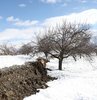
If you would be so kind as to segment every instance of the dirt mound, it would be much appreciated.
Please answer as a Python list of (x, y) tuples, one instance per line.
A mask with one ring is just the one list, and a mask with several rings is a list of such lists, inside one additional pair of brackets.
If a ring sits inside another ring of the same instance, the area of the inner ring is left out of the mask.
[(37, 89), (42, 88), (47, 88), (48, 86), (46, 84), (47, 81), (55, 79), (47, 75), (47, 69), (43, 67), (43, 65), (41, 63), (37, 62), (28, 62), (26, 63), (25, 64), (20, 66), (16, 65), (9, 68), (2, 69), (0, 72), (0, 100), (23, 100), (23, 98), (32, 94), (36, 94), (34, 93), (39, 92)]

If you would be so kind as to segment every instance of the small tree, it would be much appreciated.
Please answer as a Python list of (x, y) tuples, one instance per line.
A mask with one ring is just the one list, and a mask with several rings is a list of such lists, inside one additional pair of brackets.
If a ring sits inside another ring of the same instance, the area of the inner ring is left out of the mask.
[[(91, 53), (95, 52), (93, 51), (93, 47), (94, 48), (90, 42), (91, 37), (91, 33), (89, 25), (83, 24), (77, 24), (77, 25), (64, 22), (63, 24), (58, 26), (54, 29), (53, 28), (48, 31), (46, 31), (44, 36), (40, 38), (38, 42), (39, 50), (39, 51), (44, 52), (45, 52), (45, 51), (53, 57), (58, 59), (59, 61), (59, 70), (62, 70), (62, 63), (64, 58), (69, 58), (67, 57), (72, 56), (76, 61), (76, 56), (79, 55), (80, 57), (84, 55), (89, 56), (91, 56)], [(46, 33), (50, 32), (49, 33), (49, 34)]]
[(27, 43), (28, 44), (23, 44), (18, 51), (19, 54), (27, 54), (27, 55), (33, 52), (33, 46), (31, 44)]
[(45, 54), (46, 60), (48, 56), (48, 55), (51, 50), (51, 46), (49, 45), (51, 45), (48, 40), (49, 40), (49, 36), (48, 35), (44, 35), (46, 36), (43, 36), (42, 40), (41, 37), (38, 36), (37, 39), (38, 40), (37, 43), (38, 41), (37, 48), (37, 52), (43, 52)]

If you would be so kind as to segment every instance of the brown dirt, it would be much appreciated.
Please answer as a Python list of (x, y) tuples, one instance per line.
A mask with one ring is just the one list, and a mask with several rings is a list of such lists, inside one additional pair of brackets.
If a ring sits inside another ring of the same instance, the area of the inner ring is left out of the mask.
[(41, 63), (37, 62), (28, 62), (26, 63), (25, 64), (20, 66), (21, 65), (15, 65), (9, 68), (1, 69), (0, 72), (0, 100), (23, 100), (24, 97), (29, 96), (32, 94), (36, 94), (35, 93), (40, 91), (36, 89), (42, 88), (44, 88), (42, 89), (49, 87), (46, 84), (46, 82), (52, 80), (56, 78), (53, 78), (47, 75), (47, 69), (43, 67), (43, 65)]

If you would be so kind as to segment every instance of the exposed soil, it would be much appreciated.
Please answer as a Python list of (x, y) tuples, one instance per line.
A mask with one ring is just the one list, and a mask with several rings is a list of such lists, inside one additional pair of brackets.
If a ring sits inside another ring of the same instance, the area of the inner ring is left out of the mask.
[(29, 96), (32, 94), (36, 94), (35, 93), (40, 91), (37, 89), (42, 88), (44, 88), (42, 89), (49, 87), (46, 84), (47, 81), (53, 80), (56, 78), (53, 78), (47, 75), (47, 69), (43, 67), (43, 65), (41, 63), (37, 62), (29, 62), (25, 63), (26, 64), (19, 66), (21, 65), (15, 65), (9, 68), (5, 68), (0, 70), (0, 100), (23, 100), (24, 97)]

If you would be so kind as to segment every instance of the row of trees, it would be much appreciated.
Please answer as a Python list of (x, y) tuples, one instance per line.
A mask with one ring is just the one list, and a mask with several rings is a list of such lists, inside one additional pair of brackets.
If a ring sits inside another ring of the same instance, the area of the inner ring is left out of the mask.
[(33, 51), (33, 46), (31, 44), (27, 43), (28, 44), (23, 44), (18, 48), (17, 48), (13, 45), (8, 44), (4, 44), (0, 45), (0, 55), (16, 55), (23, 54), (30, 55), (28, 54), (33, 53), (34, 49)]
[[(32, 42), (30, 43), (25, 44), (20, 47), (22, 48), (19, 48), (18, 53), (19, 54), (34, 54), (39, 53), (41, 52), (45, 54), (46, 58), (48, 58), (48, 56), (55, 58), (57, 58), (59, 61), (59, 70), (62, 70), (62, 65), (63, 59), (65, 59), (71, 56), (72, 58), (73, 56), (74, 60), (78, 60), (75, 58), (79, 56), (81, 57), (85, 57), (83, 56), (90, 57), (94, 53), (96, 53), (97, 49), (97, 47), (95, 43), (94, 45), (91, 41), (92, 35), (93, 34), (91, 30), (90, 31), (90, 26), (86, 24), (74, 24), (63, 22), (63, 24), (61, 25), (57, 25), (57, 26), (53, 28), (49, 28), (48, 30), (44, 31), (44, 32), (42, 36), (38, 36), (37, 38), (37, 42), (35, 42), (34, 46)], [(13, 48), (12, 50), (14, 51)]]
[(0, 55), (16, 55), (17, 54), (17, 50), (14, 46), (6, 44), (1, 44), (0, 47)]

